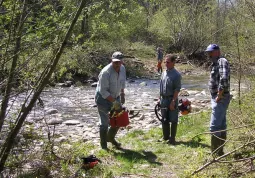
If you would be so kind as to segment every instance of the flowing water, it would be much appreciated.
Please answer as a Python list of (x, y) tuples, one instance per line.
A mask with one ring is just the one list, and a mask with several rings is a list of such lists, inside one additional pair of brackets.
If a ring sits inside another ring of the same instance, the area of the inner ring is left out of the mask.
[[(42, 92), (41, 97), (45, 107), (35, 106), (27, 118), (26, 121), (33, 124), (36, 130), (40, 128), (45, 129), (45, 137), (47, 134), (47, 127), (45, 127), (45, 122), (47, 122), (51, 129), (55, 128), (55, 135), (60, 138), (64, 138), (62, 141), (70, 138), (74, 141), (81, 138), (85, 141), (92, 141), (98, 145), (98, 129), (99, 121), (97, 109), (94, 99), (95, 89), (89, 85), (76, 87), (75, 86), (67, 87), (61, 87), (47, 88)], [(141, 128), (148, 129), (160, 126), (160, 122), (157, 120), (153, 110), (156, 102), (159, 96), (159, 76), (154, 79), (128, 79), (126, 85), (125, 94), (126, 92), (126, 101), (125, 106), (129, 109), (141, 110), (139, 115), (131, 120), (130, 121), (130, 129), (137, 129)], [(210, 99), (207, 88), (207, 76), (203, 75), (192, 76), (184, 75), (182, 79), (182, 86), (189, 94), (189, 96), (184, 96), (194, 101), (201, 101), (206, 100), (208, 105), (209, 97)], [(20, 107), (20, 101), (24, 96), (24, 94), (18, 97), (14, 103), (13, 106), (19, 109)], [(125, 134), (128, 131), (121, 131), (119, 135)], [(55, 124), (55, 127), (51, 126)]]

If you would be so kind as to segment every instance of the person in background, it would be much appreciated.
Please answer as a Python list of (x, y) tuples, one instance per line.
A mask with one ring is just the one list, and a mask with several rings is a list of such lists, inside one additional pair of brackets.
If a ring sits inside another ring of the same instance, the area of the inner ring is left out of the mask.
[[(163, 72), (161, 76), (160, 85), (160, 102), (162, 118), (162, 123), (163, 139), (169, 142), (170, 144), (175, 145), (176, 143), (175, 139), (177, 131), (178, 117), (178, 95), (180, 91), (181, 87), (181, 76), (179, 72), (175, 69), (176, 56), (172, 54), (166, 54), (165, 59), (166, 71)], [(170, 127), (170, 122), (171, 124), (171, 130)]]
[(157, 47), (157, 61), (158, 59), (157, 67), (158, 73), (162, 73), (162, 64), (161, 66), (163, 59), (163, 49), (162, 45), (159, 45), (158, 49)]
[(210, 124), (210, 132), (214, 132), (211, 136), (211, 150), (214, 155), (220, 156), (224, 154), (223, 149), (224, 144), (226, 139), (226, 130), (227, 126), (226, 121), (226, 115), (228, 106), (230, 102), (230, 68), (229, 63), (226, 58), (219, 56), (221, 55), (219, 46), (216, 44), (210, 44), (205, 51), (211, 60), (212, 62), (211, 69), (210, 73), (209, 88), (211, 95), (211, 106), (212, 110)]
[(109, 118), (108, 113), (113, 109), (117, 111), (123, 107), (120, 105), (125, 103), (125, 93), (124, 93), (126, 78), (126, 69), (122, 64), (123, 54), (120, 52), (114, 52), (112, 56), (112, 62), (103, 68), (98, 76), (99, 78), (98, 84), (96, 89), (95, 100), (98, 110), (100, 118), (100, 143), (102, 149), (107, 149), (107, 142), (111, 142), (115, 146), (118, 148), (122, 145), (114, 139), (119, 129), (118, 127), (112, 128), (111, 126), (108, 130), (109, 122)]

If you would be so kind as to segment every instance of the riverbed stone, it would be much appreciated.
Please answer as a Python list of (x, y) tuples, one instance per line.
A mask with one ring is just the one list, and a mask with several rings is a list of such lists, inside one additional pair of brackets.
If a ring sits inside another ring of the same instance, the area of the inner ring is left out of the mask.
[(47, 120), (48, 125), (53, 125), (60, 124), (64, 121), (63, 120), (62, 118), (54, 118), (50, 119), (48, 122)]
[(142, 82), (138, 85), (143, 86), (147, 86), (147, 83), (146, 82)]
[(91, 138), (95, 138), (99, 137), (99, 135), (91, 132), (86, 132), (82, 135), (85, 136), (82, 138), (87, 138), (87, 137)]
[(199, 112), (197, 111), (201, 110), (201, 106), (199, 106), (192, 104), (191, 107), (191, 109), (192, 107), (191, 112)]
[(91, 84), (91, 87), (97, 87), (98, 83), (99, 82), (95, 82)]
[(179, 96), (189, 96), (190, 95), (186, 89), (184, 89), (179, 92)]
[(60, 143), (64, 142), (68, 140), (67, 137), (63, 136), (60, 137), (53, 140), (55, 141), (53, 142)]
[(72, 145), (68, 144), (64, 143), (66, 144), (62, 144), (61, 147), (62, 149), (71, 150), (72, 149)]
[(205, 96), (207, 95), (205, 90), (204, 90), (200, 93)]
[(190, 90), (188, 90), (186, 91), (190, 94), (188, 95), (195, 95), (199, 93), (200, 93), (200, 91), (192, 90), (194, 91)]
[(76, 125), (80, 124), (80, 121), (76, 120), (66, 120), (68, 121), (64, 121), (63, 124), (70, 125)]
[(150, 106), (150, 103), (146, 103), (146, 104), (143, 105), (145, 106)]
[(59, 87), (65, 87), (67, 85), (64, 83), (58, 83), (54, 86)]
[(138, 120), (144, 120), (145, 119), (145, 115), (143, 113), (139, 118)]
[(49, 108), (45, 110), (45, 113), (48, 115), (54, 114), (58, 113), (58, 110), (53, 108)]

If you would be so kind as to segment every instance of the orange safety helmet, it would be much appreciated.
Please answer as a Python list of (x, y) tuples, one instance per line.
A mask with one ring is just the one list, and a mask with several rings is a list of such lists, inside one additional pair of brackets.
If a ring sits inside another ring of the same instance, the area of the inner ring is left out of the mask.
[(181, 100), (180, 98), (178, 107), (180, 111), (180, 112), (182, 115), (186, 115), (190, 113), (191, 111), (191, 102), (186, 98), (182, 99)]

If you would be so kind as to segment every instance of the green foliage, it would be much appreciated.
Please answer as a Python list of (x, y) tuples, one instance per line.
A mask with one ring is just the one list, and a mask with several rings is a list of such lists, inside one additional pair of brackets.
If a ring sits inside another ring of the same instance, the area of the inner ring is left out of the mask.
[[(83, 14), (79, 19), (77, 23), (52, 80), (58, 81), (71, 80), (77, 75), (84, 76), (96, 76), (102, 68), (107, 64), (113, 51), (118, 50), (145, 61), (155, 58), (155, 49), (158, 44), (163, 44), (167, 52), (172, 51), (180, 52), (184, 55), (201, 50), (209, 43), (218, 43), (221, 47), (223, 53), (227, 55), (232, 64), (242, 64), (241, 76), (246, 73), (250, 74), (248, 79), (254, 79), (250, 64), (254, 62), (254, 42), (255, 38), (254, 9), (254, 4), (253, 0), (239, 1), (220, 1), (210, 0), (206, 1), (168, 0), (157, 1), (153, 0), (136, 1), (132, 0), (124, 1), (119, 0), (103, 1), (90, 0), (84, 9)], [(76, 158), (87, 155), (93, 150), (104, 162), (86, 173), (92, 177), (109, 177), (124, 176), (124, 172), (137, 175), (142, 174), (152, 177), (157, 177), (159, 172), (163, 172), (162, 177), (168, 177), (169, 170), (179, 177), (187, 177), (193, 171), (203, 164), (206, 158), (210, 158), (209, 149), (210, 142), (209, 136), (201, 133), (208, 130), (210, 113), (204, 112), (197, 115), (181, 117), (178, 128), (177, 139), (181, 142), (175, 147), (157, 141), (161, 135), (161, 130), (156, 128), (146, 132), (138, 130), (127, 134), (123, 139), (123, 143), (127, 150), (112, 150), (108, 152), (97, 150), (94, 145), (79, 143), (74, 144), (72, 150), (62, 149), (59, 155), (69, 161), (58, 160), (56, 165), (51, 163), (57, 159), (50, 154), (48, 149), (43, 158), (49, 163), (51, 170), (59, 170), (60, 177), (64, 176), (68, 177), (81, 166), (81, 162), (75, 162)], [(15, 79), (13, 89), (19, 87), (23, 90), (29, 89), (37, 84), (47, 65), (52, 65), (52, 59), (59, 47), (59, 43), (63, 38), (80, 1), (65, 0), (53, 1), (27, 1), (26, 8), (26, 18), (23, 25), (20, 51), (14, 55), (16, 41), (18, 37), (18, 24), (23, 8), (22, 1), (5, 0), (1, 6), (0, 27), (0, 89), (4, 88), (9, 74), (13, 56), (18, 55), (18, 67), (15, 71)], [(254, 124), (255, 117), (254, 102), (254, 92), (249, 94), (241, 93), (241, 106), (236, 99), (232, 101), (228, 116), (229, 126), (236, 127), (242, 124)], [(196, 177), (234, 177), (239, 174), (233, 174), (236, 167), (241, 169), (243, 165), (234, 167), (230, 163), (222, 166), (214, 165), (201, 173)], [(252, 126), (237, 132), (230, 132), (231, 137), (238, 139), (226, 146), (228, 151), (254, 138)], [(144, 68), (130, 60), (126, 64), (128, 75), (145, 75)], [(10, 157), (7, 166), (15, 168), (28, 157), (14, 153)], [(38, 135), (34, 135), (33, 129), (27, 128), (23, 135), (27, 140), (27, 147), (33, 146), (31, 139), (39, 139)], [(246, 157), (254, 154), (252, 147), (239, 151)]]
[(152, 45), (147, 45), (141, 42), (137, 42), (129, 44), (129, 46), (127, 46), (126, 50), (134, 56), (137, 56), (142, 59), (146, 59), (147, 60), (155, 57), (156, 56), (156, 52), (155, 51), (156, 47)]

